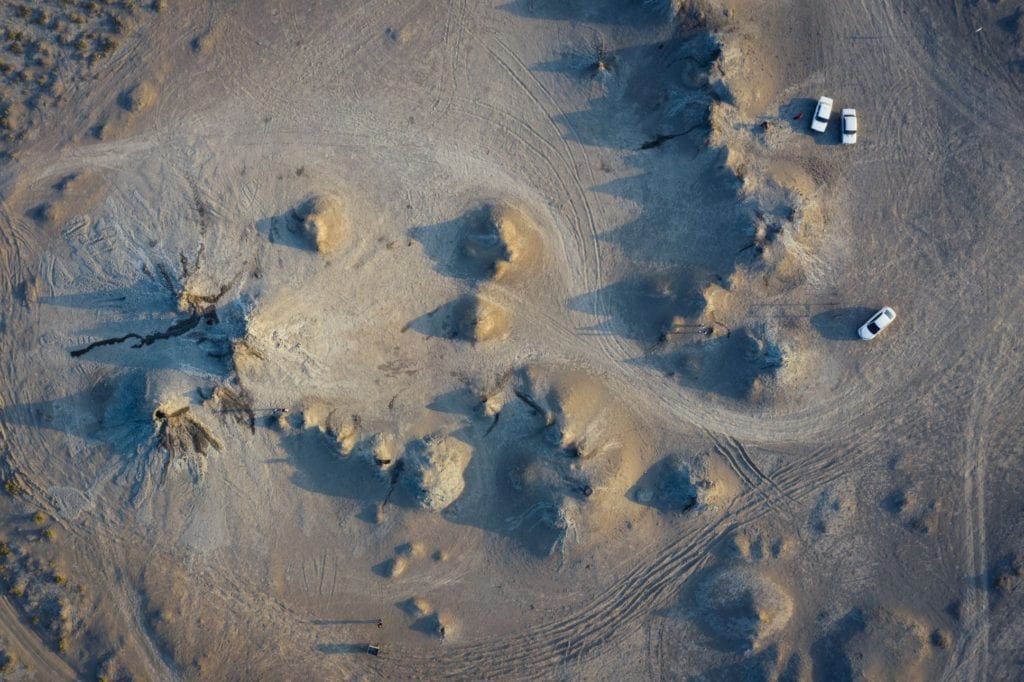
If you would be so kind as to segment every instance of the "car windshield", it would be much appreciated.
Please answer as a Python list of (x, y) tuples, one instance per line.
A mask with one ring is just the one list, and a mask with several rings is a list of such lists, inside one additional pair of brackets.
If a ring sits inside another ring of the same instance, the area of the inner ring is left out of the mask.
[(873, 322), (872, 322), (867, 325), (867, 330), (873, 334), (877, 334), (880, 330), (880, 328)]

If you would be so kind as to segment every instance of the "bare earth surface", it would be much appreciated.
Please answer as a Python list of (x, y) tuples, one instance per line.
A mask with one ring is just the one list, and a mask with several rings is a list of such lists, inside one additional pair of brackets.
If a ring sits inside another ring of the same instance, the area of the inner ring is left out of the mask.
[[(0, 257), (2, 316), (0, 555), (0, 675), (10, 679), (1015, 679), (1024, 670), (1024, 401), (1024, 246), (1024, 7), (1021, 2), (553, 0), (316, 2), (4, 3)], [(857, 327), (883, 304), (897, 309), (897, 321), (870, 344), (856, 339)], [(837, 102), (828, 132), (812, 135), (808, 123), (818, 95)], [(841, 146), (837, 109), (857, 107), (859, 143)]]

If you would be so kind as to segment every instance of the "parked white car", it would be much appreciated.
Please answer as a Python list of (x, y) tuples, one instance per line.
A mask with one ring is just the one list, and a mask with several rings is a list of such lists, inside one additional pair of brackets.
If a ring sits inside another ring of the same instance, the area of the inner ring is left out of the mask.
[(852, 108), (844, 108), (841, 113), (842, 144), (855, 144), (857, 140), (857, 119), (856, 110)]
[(895, 311), (890, 307), (884, 307), (876, 313), (858, 329), (859, 337), (865, 340), (871, 340), (890, 324), (895, 319), (896, 315)]
[(811, 123), (811, 130), (818, 132), (825, 132), (828, 124), (832, 109), (833, 103), (833, 99), (823, 96), (819, 98)]

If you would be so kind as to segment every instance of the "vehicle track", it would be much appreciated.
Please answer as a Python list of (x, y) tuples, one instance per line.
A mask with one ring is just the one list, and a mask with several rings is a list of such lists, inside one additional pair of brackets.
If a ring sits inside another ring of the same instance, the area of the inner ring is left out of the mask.
[[(557, 118), (566, 119), (566, 114), (548, 88), (537, 77), (512, 48), (494, 35), (488, 42), (476, 34), (470, 33), (513, 80), (549, 123), (560, 147), (559, 155), (575, 192), (566, 192), (565, 196), (570, 206), (569, 217), (582, 268), (582, 286), (584, 291), (599, 291), (604, 284), (600, 240), (594, 211), (580, 173), (580, 165), (565, 134), (556, 123)], [(607, 358), (619, 358), (629, 353), (617, 337), (598, 334), (598, 342)], [(591, 185), (596, 183), (593, 168), (578, 132), (566, 124), (571, 140), (581, 148), (584, 158), (584, 165), (590, 174)], [(607, 302), (601, 299), (601, 309), (592, 312), (599, 317), (611, 317)], [(504, 57), (490, 45), (491, 41), (504, 53)], [(580, 219), (581, 209), (584, 219)]]
[[(1019, 398), (1021, 380), (1018, 371), (1022, 355), (1019, 337), (1008, 321), (997, 322), (987, 337), (992, 339), (984, 353), (969, 404), (969, 414), (964, 424), (964, 451), (963, 490), (966, 513), (962, 515), (967, 551), (967, 575), (982, 584), (966, 587), (961, 614), (967, 622), (953, 658), (944, 672), (945, 679), (987, 679), (989, 675), (991, 627), (989, 574), (990, 570), (987, 536), (987, 504), (986, 495), (989, 449), (987, 426), (997, 408)], [(1019, 304), (1011, 317), (1019, 316), (1024, 310)]]
[[(458, 677), (467, 673), (489, 676), (540, 674), (568, 658), (580, 658), (602, 644), (609, 644), (628, 635), (641, 625), (645, 615), (675, 598), (682, 583), (712, 558), (713, 548), (739, 529), (773, 512), (757, 486), (751, 486), (714, 522), (686, 532), (648, 561), (642, 562), (605, 590), (601, 599), (565, 619), (500, 642), (489, 642), (453, 649), (441, 667), (431, 667), (430, 659), (411, 659), (409, 670), (425, 671), (430, 675)], [(824, 461), (816, 461), (820, 451), (813, 450), (799, 460), (817, 465), (809, 470), (795, 464), (774, 483), (784, 497), (795, 502), (812, 494), (844, 473), (835, 471), (837, 461), (854, 461), (849, 455), (852, 448), (838, 448), (835, 456)], [(403, 661), (417, 655), (412, 651), (398, 650)]]
[(77, 673), (62, 659), (42, 642), (39, 637), (22, 622), (22, 616), (11, 604), (8, 597), (0, 597), (0, 630), (15, 643), (12, 651), (7, 652), (17, 655), (22, 662), (26, 664), (31, 672), (41, 675), (48, 680), (75, 680), (80, 679)]
[[(508, 641), (447, 647), (464, 676), (492, 669), (498, 675), (546, 675), (561, 661), (578, 660), (596, 648), (617, 641), (642, 623), (657, 604), (670, 602), (680, 585), (706, 562), (709, 552), (735, 529), (770, 514), (793, 508), (824, 485), (855, 472), (859, 464), (879, 453), (855, 446), (821, 447), (767, 472), (759, 464), (758, 449), (749, 449), (743, 442), (776, 443), (833, 438), (837, 422), (869, 443), (884, 434), (885, 416), (905, 411), (952, 388), (935, 377), (971, 369), (971, 358), (956, 358), (934, 329), (892, 350), (884, 346), (875, 360), (901, 372), (918, 358), (927, 356), (936, 368), (920, 369), (889, 395), (856, 396), (853, 389), (843, 389), (821, 404), (782, 415), (751, 415), (741, 406), (710, 404), (700, 392), (680, 388), (662, 393), (644, 384), (657, 375), (621, 365), (627, 350), (617, 339), (600, 339), (588, 350), (613, 367), (607, 371), (621, 398), (649, 410), (663, 407), (667, 419), (684, 424), (714, 424), (719, 434), (704, 429), (719, 453), (744, 484), (744, 493), (726, 516), (705, 528), (685, 530), (683, 537), (617, 581), (602, 598), (579, 613)], [(562, 142), (558, 146), (525, 120), (504, 112), (503, 132), (529, 148), (532, 156), (544, 164), (571, 206), (567, 216), (588, 287), (602, 284), (601, 253), (592, 209), (572, 144), (580, 145), (584, 171), (594, 172), (576, 130), (561, 131), (553, 118), (564, 112), (552, 94), (509, 45), (498, 41), (491, 54), (546, 117)], [(985, 499), (987, 456), (985, 428), (996, 401), (984, 386), (991, 378), (1015, 374), (1015, 367), (997, 360), (1009, 349), (1004, 345), (991, 348), (972, 387), (951, 390), (949, 396), (970, 398), (971, 415), (965, 435), (964, 496), (970, 512), (964, 520), (969, 548), (969, 569), (977, 576), (987, 570)], [(900, 114), (895, 98), (888, 98), (879, 108), (878, 137), (888, 136), (890, 148), (878, 153), (876, 162), (901, 166), (881, 175), (896, 185), (916, 171), (926, 176), (939, 155), (912, 157), (923, 146), (937, 150), (943, 141), (937, 130), (914, 130), (915, 126), (882, 123)], [(940, 44), (939, 59), (919, 45), (900, 51), (897, 45), (912, 32), (898, 29), (904, 20), (890, 1), (880, 6), (863, 2), (863, 14), (876, 17), (893, 45), (884, 58), (889, 62), (930, 63), (939, 75), (929, 90), (937, 98), (963, 80), (956, 69), (940, 74), (960, 57)], [(988, 596), (972, 594), (965, 610), (976, 626), (958, 645), (957, 658), (947, 676), (984, 677), (990, 668)], [(445, 66), (438, 92), (444, 101), (434, 122), (464, 102), (457, 97), (457, 68), (467, 7), (464, 2), (446, 9), (444, 35)], [(26, 273), (14, 274), (31, 259), (31, 230), (23, 224), (3, 229), (6, 284), (11, 291)], [(115, 168), (134, 148), (127, 142), (98, 145), (75, 156), (95, 161), (95, 167)], [(399, 647), (401, 666), (416, 660), (421, 667), (404, 668), (411, 675), (447, 674), (450, 660), (436, 661)], [(364, 8), (358, 28), (357, 52), (369, 44), (383, 15)], [(548, 338), (570, 342), (578, 333), (552, 317), (546, 320)], [(1020, 203), (1007, 199), (996, 218), (1009, 230), (1020, 213)], [(896, 215), (912, 214), (921, 188), (910, 187)], [(16, 439), (11, 451), (48, 447), (43, 438)], [(1001, 264), (1000, 256), (974, 251), (963, 263)], [(952, 96), (960, 116), (977, 114), (965, 93)], [(45, 491), (34, 482), (45, 472), (29, 470), (27, 484), (34, 498), (45, 499)], [(224, 129), (211, 122), (202, 134), (218, 136), (213, 145), (227, 145), (230, 140)], [(49, 282), (60, 274), (52, 257), (42, 262), (39, 275)], [(894, 77), (897, 88), (910, 89), (918, 75), (905, 70)], [(948, 294), (957, 274), (934, 283), (936, 296)], [(928, 257), (937, 262), (951, 255), (934, 239)], [(310, 145), (325, 138), (297, 131), (291, 141)], [(103, 261), (102, 247), (110, 244), (97, 237), (82, 249), (97, 248), (95, 262)], [(1004, 399), (1013, 399), (1007, 377), (992, 390)], [(972, 143), (963, 138), (953, 142), (957, 154), (970, 154)], [(923, 425), (924, 416), (913, 413), (903, 423), (907, 428)], [(8, 377), (16, 378), (15, 353), (8, 352)], [(928, 320), (937, 328), (956, 318), (953, 314)], [(916, 225), (894, 227), (894, 235), (927, 228)], [(1018, 330), (1011, 327), (997, 333), (1014, 338)], [(993, 124), (1005, 121), (1001, 113), (985, 120)], [(231, 589), (252, 590), (250, 585), (231, 583)], [(6, 404), (17, 402), (4, 386)], [(152, 147), (166, 138), (141, 140)], [(138, 140), (132, 140), (136, 151), (145, 151)], [(920, 254), (898, 256), (908, 262)], [(374, 661), (369, 670), (382, 674)], [(190, 166), (181, 159), (171, 165)], [(247, 607), (260, 608), (254, 599)], [(962, 289), (964, 301), (971, 289)]]
[(581, 263), (583, 267), (584, 285), (588, 290), (595, 286), (596, 280), (588, 265), (588, 246), (581, 227), (578, 216), (578, 204), (583, 191), (578, 176), (572, 168), (572, 159), (565, 151), (566, 144), (551, 115), (537, 96), (533, 92), (521, 75), (511, 66), (488, 44), (474, 34), (471, 34), (485, 49), (492, 58), (508, 75), (526, 95), (530, 101), (551, 125), (557, 138), (561, 141), (562, 150), (559, 155), (564, 165), (571, 170), (569, 174), (576, 189), (575, 193), (567, 194), (565, 198), (569, 201), (570, 209), (567, 216), (570, 221), (576, 246), (576, 252), (582, 256)]

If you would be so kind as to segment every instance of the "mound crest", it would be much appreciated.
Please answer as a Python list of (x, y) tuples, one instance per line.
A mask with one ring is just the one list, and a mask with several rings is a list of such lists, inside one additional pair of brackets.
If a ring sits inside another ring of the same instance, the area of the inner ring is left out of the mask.
[(315, 399), (308, 399), (302, 404), (301, 415), (301, 426), (305, 429), (315, 429), (329, 438), (334, 440), (338, 445), (340, 454), (348, 456), (353, 450), (358, 429), (358, 418), (353, 415), (348, 415), (324, 401)]
[(336, 251), (349, 235), (350, 227), (345, 204), (335, 195), (326, 194), (309, 197), (296, 211), (296, 217), (302, 221), (302, 232), (319, 253), (330, 253)]
[(205, 455), (208, 449), (221, 450), (221, 444), (204, 425), (190, 414), (190, 405), (177, 407), (160, 406), (154, 412), (153, 417), (159, 445), (173, 458), (186, 458), (192, 455)]
[(442, 611), (443, 612), (433, 612), (417, 621), (413, 627), (417, 630), (440, 639), (452, 639), (458, 632), (458, 623), (454, 616), (450, 613)]
[(570, 532), (576, 528), (582, 514), (581, 504), (594, 493), (594, 488), (586, 476), (575, 470), (566, 458), (543, 450), (523, 449), (513, 454), (506, 473), (513, 497), (516, 501), (515, 510), (521, 518), (525, 532), (518, 538), (530, 551), (539, 556), (548, 556), (565, 543)]
[(792, 596), (774, 581), (755, 569), (745, 566), (740, 566), (710, 573), (697, 587), (696, 602), (701, 625), (713, 638), (730, 648), (752, 652), (763, 649), (772, 637), (777, 634), (786, 626), (793, 612)]
[(928, 653), (926, 645), (927, 629), (914, 618), (896, 614), (884, 608), (863, 614), (863, 627), (851, 637), (843, 650), (855, 679), (924, 679), (922, 667)]
[(497, 486), (503, 514), (515, 520), (513, 537), (535, 556), (544, 557), (567, 547), (569, 541), (580, 542), (591, 535), (599, 537), (618, 505), (622, 504), (628, 483), (635, 474), (629, 469), (636, 460), (631, 455), (635, 447), (632, 419), (609, 399), (606, 388), (596, 379), (578, 372), (554, 372), (538, 366), (520, 369), (512, 393), (532, 414), (519, 416), (528, 427), (527, 435), (501, 453), (497, 472)]
[(499, 280), (527, 267), (535, 255), (537, 234), (535, 225), (521, 210), (505, 204), (495, 204), (484, 208), (463, 239), (461, 247), (463, 252), (475, 265), (481, 276)]
[[(546, 390), (544, 417), (547, 425), (545, 437), (548, 442), (560, 448), (571, 456), (586, 459), (608, 451), (622, 449), (622, 438), (628, 429), (621, 415), (608, 406), (606, 388), (597, 382), (583, 375), (573, 375), (562, 378), (556, 378)], [(534, 372), (530, 375), (534, 393), (546, 382), (538, 373)]]
[(733, 474), (714, 460), (706, 456), (691, 459), (678, 455), (669, 455), (650, 468), (637, 483), (632, 492), (633, 498), (639, 503), (653, 508), (664, 513), (681, 513), (693, 510), (698, 511), (708, 507), (718, 507), (728, 504), (738, 493), (738, 482)]
[(510, 325), (510, 315), (507, 309), (478, 295), (467, 295), (458, 301), (455, 307), (455, 329), (459, 338), (475, 343), (503, 339), (508, 336)]
[(154, 86), (150, 82), (143, 81), (126, 92), (122, 96), (122, 104), (123, 108), (132, 113), (140, 113), (152, 107), (157, 97), (157, 92)]
[(161, 402), (152, 413), (156, 444), (167, 455), (163, 465), (164, 473), (170, 468), (186, 467), (196, 483), (204, 476), (206, 468), (206, 458), (210, 450), (221, 451), (222, 443), (199, 418), (190, 402), (180, 398)]
[(433, 511), (440, 511), (446, 508), (462, 494), (465, 484), (463, 475), (472, 454), (470, 446), (463, 442), (449, 436), (433, 436), (412, 442), (407, 446), (406, 463), (407, 480), (420, 506)]
[(688, 385), (732, 399), (757, 401), (764, 397), (766, 384), (773, 382), (786, 361), (781, 347), (761, 333), (744, 327), (701, 343), (684, 346), (675, 356), (674, 370), (669, 373)]

